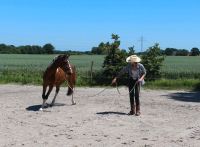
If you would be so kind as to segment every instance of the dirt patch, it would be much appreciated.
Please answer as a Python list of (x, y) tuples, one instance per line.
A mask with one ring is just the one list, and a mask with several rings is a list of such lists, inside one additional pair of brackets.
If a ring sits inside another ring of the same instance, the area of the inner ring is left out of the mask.
[[(0, 146), (4, 147), (19, 146), (46, 146), (50, 147), (61, 146), (132, 146), (200, 146), (200, 93), (195, 93), (184, 91), (141, 90), (141, 111), (142, 115), (138, 117), (134, 116), (128, 116), (129, 108), (129, 100), (128, 96), (119, 96), (115, 88), (108, 89), (99, 95), (93, 97), (89, 97), (103, 90), (103, 88), (77, 88), (75, 94), (75, 99), (78, 105), (71, 105), (71, 97), (66, 97), (67, 88), (61, 88), (61, 89), (56, 101), (56, 106), (46, 108), (44, 112), (37, 111), (39, 108), (42, 101), (41, 96), (42, 90), (42, 86), (0, 85), (0, 104), (1, 108), (0, 117)], [(128, 93), (126, 88), (120, 88), (120, 93), (124, 94)], [(48, 101), (50, 103), (54, 94), (53, 92)]]

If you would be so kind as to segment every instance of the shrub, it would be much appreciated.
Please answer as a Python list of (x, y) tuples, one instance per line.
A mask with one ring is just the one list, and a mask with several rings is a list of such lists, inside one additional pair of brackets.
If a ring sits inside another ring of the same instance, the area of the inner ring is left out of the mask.
[(160, 68), (161, 70), (162, 63), (164, 60), (164, 56), (161, 55), (161, 50), (158, 43), (157, 42), (154, 46), (150, 47), (142, 57), (142, 63), (146, 69), (147, 70), (147, 74), (146, 78), (150, 80), (153, 80), (161, 77), (161, 73)]

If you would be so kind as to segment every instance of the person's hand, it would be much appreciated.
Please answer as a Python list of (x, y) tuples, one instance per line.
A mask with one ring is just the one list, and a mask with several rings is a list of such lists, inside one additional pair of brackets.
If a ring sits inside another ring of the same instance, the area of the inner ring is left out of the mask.
[(116, 84), (116, 80), (118, 79), (115, 78), (113, 79), (111, 84), (113, 85)]
[(139, 83), (143, 81), (143, 79), (138, 79), (137, 83), (138, 82)]

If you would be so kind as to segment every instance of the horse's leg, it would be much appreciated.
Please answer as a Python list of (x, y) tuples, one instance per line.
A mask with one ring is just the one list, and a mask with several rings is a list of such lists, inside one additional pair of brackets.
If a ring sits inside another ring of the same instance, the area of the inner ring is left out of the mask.
[(73, 93), (74, 91), (75, 81), (74, 77), (75, 79), (75, 73), (73, 74), (70, 76), (69, 75), (68, 84), (68, 94), (66, 95), (70, 95), (71, 93), (72, 96), (72, 100), (71, 98), (72, 104), (72, 105), (76, 105), (76, 102), (74, 100)]
[(74, 101), (73, 94), (73, 89), (74, 91), (73, 85), (69, 80), (68, 83), (68, 90), (67, 95), (71, 95), (72, 96), (72, 100), (70, 101), (72, 101), (72, 105), (75, 105), (77, 103)]
[[(43, 99), (43, 103), (40, 109), (42, 111), (45, 106), (46, 101), (48, 98), (48, 97), (50, 94), (53, 88), (53, 85), (49, 85), (49, 89), (46, 95), (44, 93), (43, 97), (44, 95)], [(46, 87), (45, 90), (46, 92)], [(44, 89), (43, 88), (43, 90), (44, 90)]]
[(72, 104), (76, 105), (76, 103), (73, 98), (74, 91), (75, 87), (76, 79), (76, 70), (74, 66), (73, 71), (73, 73), (71, 79), (71, 80), (73, 87), (72, 100)]
[(56, 89), (55, 95), (52, 101), (51, 105), (52, 107), (55, 103), (55, 100), (57, 96), (60, 89), (60, 85), (59, 87), (57, 84)]
[(45, 92), (46, 94), (47, 85), (43, 84), (43, 91), (42, 96), (43, 100), (46, 99)]
[(67, 96), (69, 96), (73, 94), (73, 86), (70, 81), (71, 80), (66, 81), (68, 82), (68, 89)]
[(72, 105), (76, 105), (76, 103), (73, 98), (73, 92), (72, 94), (72, 98), (71, 102), (72, 100)]
[(42, 96), (43, 102), (41, 107), (40, 110), (43, 110), (44, 107), (47, 99), (45, 94), (46, 94), (47, 85), (43, 84), (43, 91)]

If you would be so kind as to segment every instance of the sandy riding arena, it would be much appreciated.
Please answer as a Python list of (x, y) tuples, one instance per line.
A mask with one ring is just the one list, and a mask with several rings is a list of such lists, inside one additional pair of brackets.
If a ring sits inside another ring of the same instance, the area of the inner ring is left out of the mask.
[[(113, 146), (152, 147), (172, 147), (181, 146), (200, 147), (200, 93), (196, 92), (175, 91), (153, 90), (142, 90), (141, 97), (141, 111), (142, 115), (138, 117), (134, 116), (129, 116), (125, 113), (129, 112), (129, 101), (128, 96), (119, 96), (115, 88), (111, 88), (94, 97), (88, 97), (100, 92), (103, 88), (77, 88), (75, 94), (75, 98), (77, 105), (71, 105), (71, 97), (66, 97), (67, 88), (62, 87), (58, 96), (55, 106), (46, 108), (43, 112), (38, 111), (42, 101), (41, 96), (42, 90), (42, 86), (0, 85), (0, 144), (1, 147), (16, 147), (20, 146), (33, 147), (75, 147), (102, 146), (109, 147)], [(127, 89), (123, 87), (120, 90), (121, 94), (127, 94)], [(52, 93), (48, 100), (48, 104), (52, 100), (54, 93)]]

